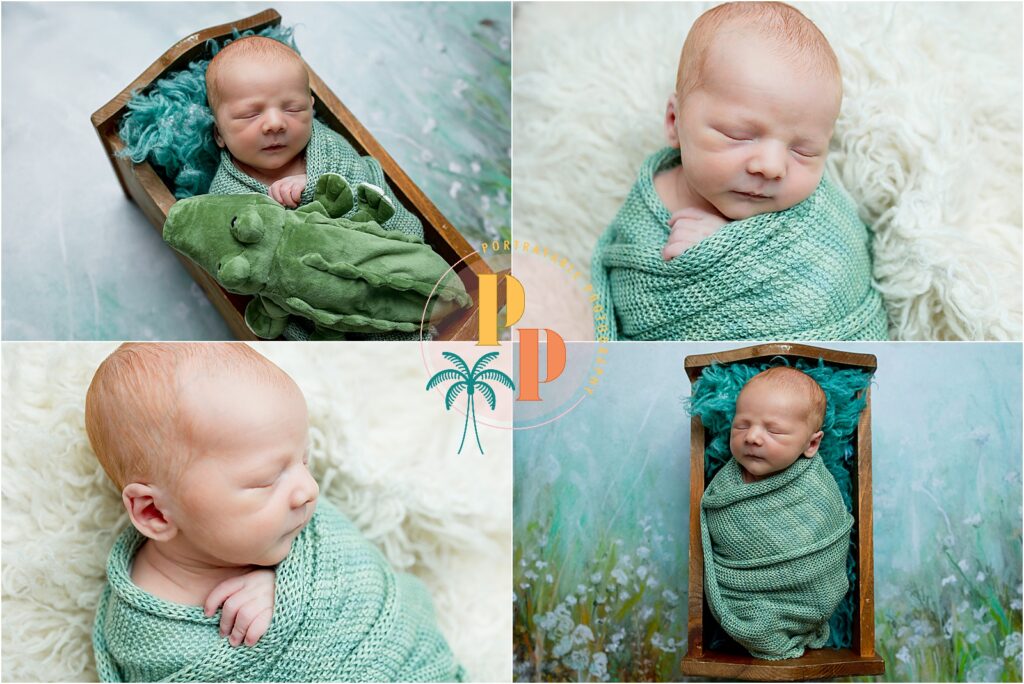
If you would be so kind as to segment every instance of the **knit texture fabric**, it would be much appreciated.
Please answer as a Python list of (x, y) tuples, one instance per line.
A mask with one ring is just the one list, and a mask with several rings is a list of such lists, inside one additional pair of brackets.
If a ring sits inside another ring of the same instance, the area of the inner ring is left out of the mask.
[[(311, 138), (306, 150), (306, 165), (307, 183), (300, 200), (300, 205), (312, 202), (317, 180), (326, 173), (340, 174), (353, 188), (362, 183), (368, 183), (382, 189), (395, 208), (395, 214), (382, 225), (387, 230), (396, 231), (422, 239), (424, 235), (421, 223), (416, 217), (403, 207), (387, 184), (385, 176), (379, 162), (369, 156), (363, 157), (340, 135), (314, 118)], [(222, 148), (220, 163), (209, 190), (209, 194), (242, 194), (255, 192), (267, 195), (269, 191), (267, 186), (238, 169), (233, 162), (230, 153)]]
[(713, 614), (725, 631), (755, 657), (773, 660), (800, 657), (806, 648), (820, 648), (828, 642), (830, 617), (849, 589), (846, 568), (853, 519), (846, 509), (835, 481), (820, 458), (800, 458), (785, 471), (752, 483), (743, 483), (739, 464), (732, 459), (716, 474), (701, 500), (701, 529), (705, 573), (704, 592)]
[(596, 296), (595, 323), (598, 337), (613, 340), (731, 340), (764, 339), (819, 340), (887, 340), (887, 321), (880, 297), (873, 287), (868, 233), (851, 202), (824, 177), (811, 197), (790, 209), (731, 222), (669, 262), (662, 260), (661, 250), (669, 238), (669, 213), (654, 188), (653, 175), (680, 163), (679, 149), (667, 148), (647, 158), (623, 207), (596, 246), (590, 275)]
[(412, 576), (394, 573), (378, 550), (334, 507), (321, 498), (312, 520), (294, 541), (287, 557), (277, 566), (274, 612), (269, 629), (254, 647), (231, 647), (226, 637), (219, 636), (219, 615), (205, 617), (202, 607), (166, 602), (134, 586), (130, 577), (131, 560), (145, 539), (132, 526), (125, 530), (114, 545), (107, 564), (108, 583), (104, 589), (94, 623), (93, 640), (97, 667), (101, 681), (307, 681), (462, 681), (465, 675), (435, 624), (431, 602), (424, 586)]

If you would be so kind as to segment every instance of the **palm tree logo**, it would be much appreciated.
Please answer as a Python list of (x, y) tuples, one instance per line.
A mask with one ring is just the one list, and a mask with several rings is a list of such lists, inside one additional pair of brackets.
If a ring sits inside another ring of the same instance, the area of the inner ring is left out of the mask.
[(492, 380), (513, 390), (515, 389), (512, 379), (506, 374), (496, 369), (485, 369), (486, 366), (499, 356), (499, 352), (494, 351), (483, 355), (476, 361), (471, 370), (460, 356), (451, 352), (443, 352), (443, 357), (456, 367), (442, 370), (431, 377), (426, 386), (428, 391), (445, 382), (456, 380), (448, 389), (445, 395), (446, 410), (450, 410), (455, 401), (463, 391), (467, 392), (467, 408), (462, 439), (457, 453), (461, 453), (467, 432), (470, 413), (473, 417), (474, 432), (480, 453), (484, 454), (478, 433), (475, 412), (475, 397), (478, 390), (493, 411), (496, 405), (496, 396), (493, 388), (484, 380)]

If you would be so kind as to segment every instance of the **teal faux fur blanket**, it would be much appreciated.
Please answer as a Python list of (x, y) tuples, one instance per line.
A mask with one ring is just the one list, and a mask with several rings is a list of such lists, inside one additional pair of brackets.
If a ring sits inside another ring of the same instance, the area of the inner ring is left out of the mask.
[(336, 509), (321, 498), (315, 516), (295, 540), (287, 557), (276, 568), (275, 604), (271, 626), (254, 647), (233, 647), (219, 633), (219, 615), (205, 617), (202, 606), (188, 606), (164, 601), (139, 589), (130, 579), (131, 561), (144, 539), (132, 526), (122, 533), (112, 549), (108, 563), (108, 583), (103, 592), (94, 625), (93, 642), (98, 672), (102, 681), (271, 681), (294, 682), (341, 681), (462, 681), (465, 675), (435, 624), (431, 602), (424, 586), (412, 576), (394, 573), (378, 550)]
[(669, 237), (669, 214), (653, 187), (654, 174), (679, 163), (679, 151), (668, 147), (647, 159), (623, 207), (596, 246), (590, 273), (596, 296), (595, 323), (597, 337), (613, 340), (741, 340), (752, 339), (831, 340), (887, 340), (887, 321), (880, 296), (873, 288), (868, 232), (850, 201), (825, 178), (810, 198), (790, 209), (731, 222), (669, 262), (662, 261), (661, 250)]
[(774, 660), (800, 657), (806, 648), (821, 648), (829, 641), (829, 620), (849, 588), (846, 567), (853, 518), (846, 509), (835, 481), (820, 458), (800, 458), (785, 471), (752, 483), (743, 483), (740, 465), (732, 458), (716, 475), (702, 497), (700, 522), (704, 559), (704, 592), (713, 614), (725, 631), (755, 657)]
[[(367, 183), (378, 188), (385, 194), (395, 210), (395, 214), (382, 224), (383, 229), (396, 231), (422, 239), (424, 234), (421, 222), (402, 205), (389, 187), (380, 163), (371, 157), (362, 157), (342, 136), (314, 118), (311, 139), (306, 150), (307, 185), (301, 196), (300, 205), (313, 202), (317, 179), (328, 173), (335, 173), (342, 176), (354, 187), (362, 183)], [(237, 169), (227, 150), (222, 150), (220, 163), (209, 190), (209, 194), (240, 194), (253, 193), (268, 194), (268, 186)]]

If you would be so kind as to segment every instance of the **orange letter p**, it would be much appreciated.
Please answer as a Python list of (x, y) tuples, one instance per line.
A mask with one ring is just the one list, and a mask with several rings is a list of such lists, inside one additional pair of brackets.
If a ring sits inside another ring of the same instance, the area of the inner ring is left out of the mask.
[(539, 394), (539, 384), (553, 382), (564, 370), (566, 362), (566, 348), (563, 338), (557, 333), (549, 329), (544, 329), (546, 336), (546, 379), (540, 381), (539, 368), (539, 329), (522, 328), (518, 329), (520, 339), (519, 348), (519, 386), (520, 392), (517, 401), (541, 401)]

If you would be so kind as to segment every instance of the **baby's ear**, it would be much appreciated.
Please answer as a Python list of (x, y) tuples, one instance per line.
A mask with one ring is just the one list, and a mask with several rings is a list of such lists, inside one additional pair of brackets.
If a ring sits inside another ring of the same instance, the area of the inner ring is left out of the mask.
[(666, 110), (664, 125), (666, 138), (671, 147), (679, 148), (680, 144), (677, 127), (676, 98), (676, 94), (672, 94), (668, 100)]
[(122, 492), (122, 500), (127, 510), (132, 523), (141, 534), (148, 538), (158, 541), (166, 541), (174, 537), (178, 529), (159, 507), (156, 500), (157, 493), (152, 486), (135, 482), (126, 485)]
[(213, 129), (213, 134), (215, 142), (219, 148), (224, 148), (225, 144), (223, 139), (219, 132), (218, 127), (215, 122)]
[(821, 440), (823, 436), (823, 431), (818, 431), (812, 435), (808, 446), (803, 453), (803, 456), (809, 458), (815, 456), (819, 449)]

